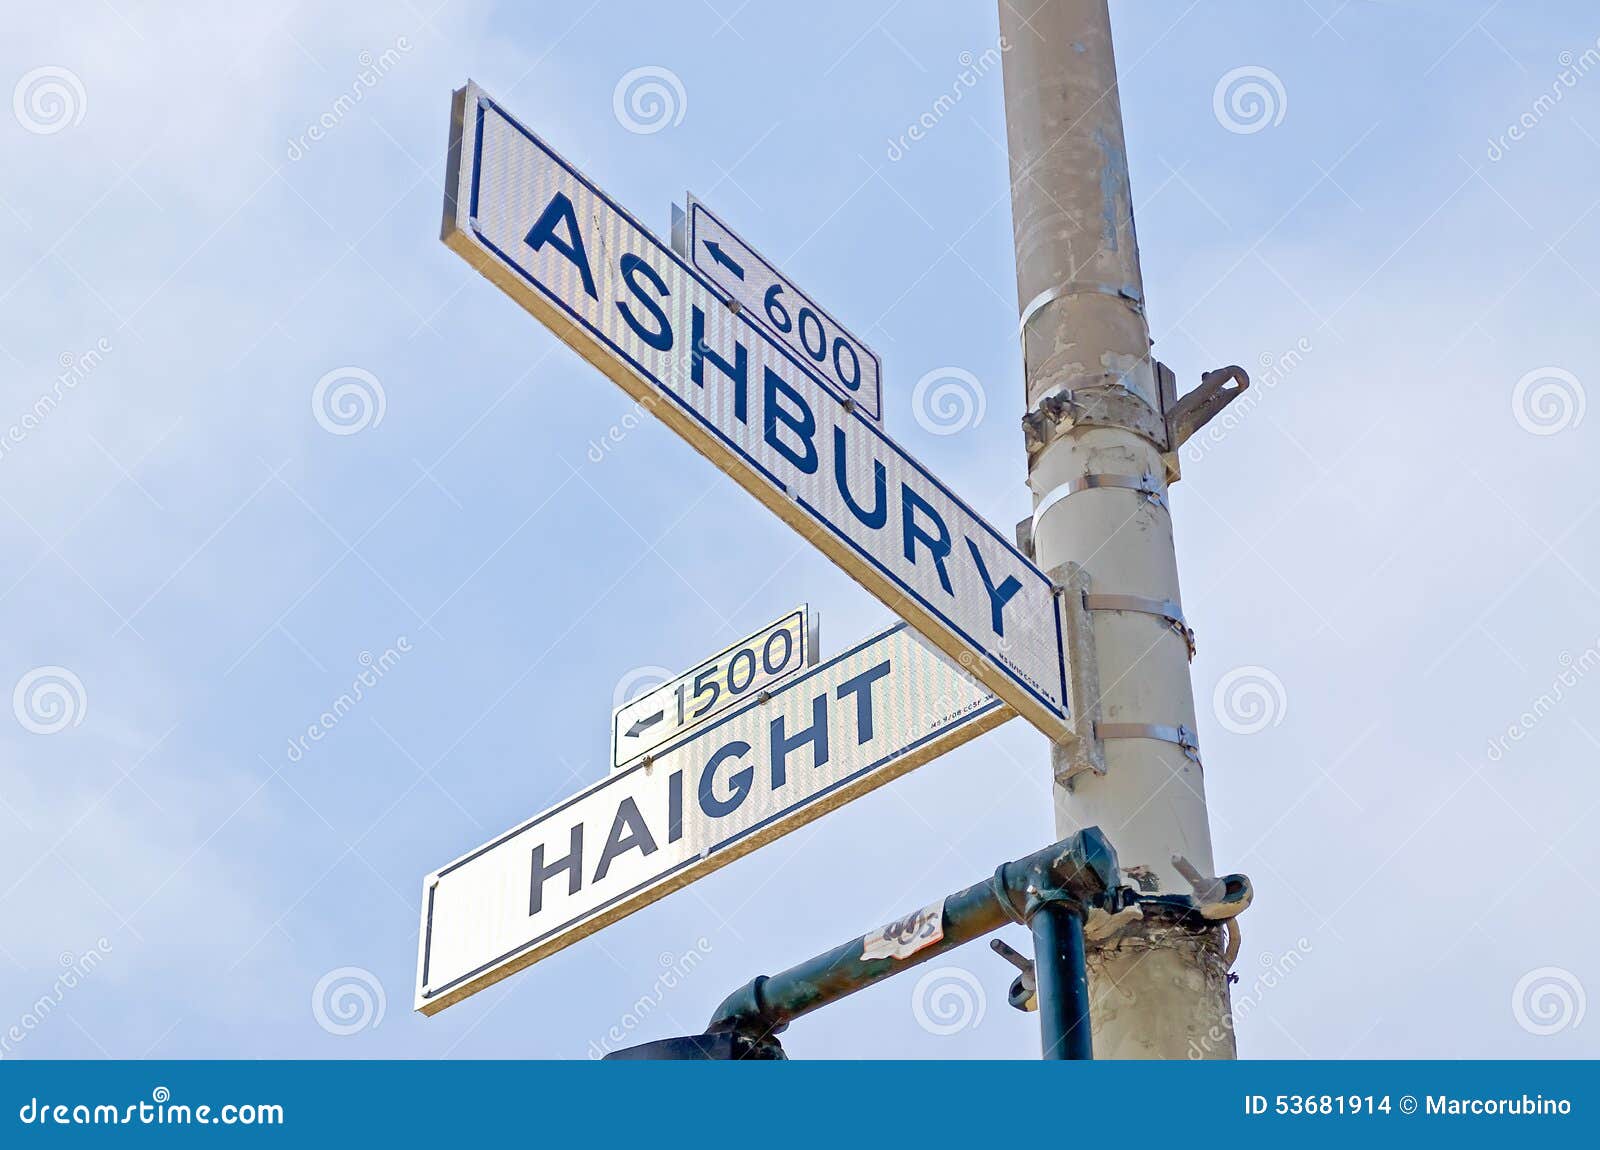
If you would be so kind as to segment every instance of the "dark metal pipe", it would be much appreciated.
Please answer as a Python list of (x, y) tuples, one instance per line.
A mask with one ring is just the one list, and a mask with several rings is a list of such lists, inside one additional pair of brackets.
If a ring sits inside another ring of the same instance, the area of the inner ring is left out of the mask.
[[(777, 1033), (797, 1018), (994, 931), (1008, 922), (1026, 923), (1043, 907), (1064, 899), (1080, 908), (1118, 886), (1116, 853), (1098, 828), (1087, 828), (1068, 839), (1015, 862), (1002, 865), (993, 876), (946, 897), (943, 910), (943, 938), (906, 957), (862, 960), (865, 938), (858, 937), (776, 975), (758, 977), (725, 1000), (716, 1010), (708, 1030), (734, 1030), (756, 1039)], [(1078, 921), (1078, 962), (1083, 969), (1081, 917)]]
[(1042, 1042), (1042, 1057), (1046, 1060), (1087, 1060), (1093, 1058), (1082, 905), (1064, 901), (1051, 901), (1038, 906), (1028, 921), (1035, 943), (1035, 969)]
[(1000, 928), (1014, 917), (996, 894), (992, 878), (951, 895), (944, 901), (944, 938), (905, 958), (862, 959), (865, 937), (858, 937), (778, 974), (758, 977), (724, 1001), (714, 1016), (710, 1029), (731, 1028), (754, 1034), (778, 1033), (795, 1019)]

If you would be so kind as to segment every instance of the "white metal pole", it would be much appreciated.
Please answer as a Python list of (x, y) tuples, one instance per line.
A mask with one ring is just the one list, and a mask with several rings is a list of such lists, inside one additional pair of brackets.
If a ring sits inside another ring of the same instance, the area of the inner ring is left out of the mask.
[[(1029, 483), (1034, 495), (1033, 547), (1041, 568), (1080, 564), (1094, 596), (1123, 596), (1134, 607), (1181, 601), (1161, 446), (1162, 403), (1145, 314), (1107, 0), (999, 0), (1016, 261), (1030, 427)], [(1098, 698), (1073, 699), (1076, 709), (1098, 723), (1105, 770), (1068, 774), (1082, 759), (1056, 747), (1055, 817), (1058, 836), (1098, 824), (1117, 849), (1124, 870), (1146, 894), (1196, 894), (1188, 874), (1215, 875), (1201, 766), (1192, 750), (1195, 711), (1186, 638), (1157, 612), (1109, 606), (1091, 598), (1090, 623), (1098, 668)], [(1089, 955), (1094, 1048), (1101, 1058), (1233, 1058), (1235, 1051), (1219, 927), (1197, 933), (1146, 921)]]

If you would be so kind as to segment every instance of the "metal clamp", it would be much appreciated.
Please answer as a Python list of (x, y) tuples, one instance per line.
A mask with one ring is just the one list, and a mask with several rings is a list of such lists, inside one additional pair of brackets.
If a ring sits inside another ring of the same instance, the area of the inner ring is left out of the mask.
[(1219, 877), (1202, 875), (1184, 856), (1174, 855), (1171, 860), (1174, 867), (1194, 889), (1193, 906), (1206, 921), (1220, 921), (1234, 918), (1250, 905), (1253, 898), (1253, 889), (1247, 875), (1233, 874)]
[(1080, 476), (1062, 483), (1051, 490), (1041, 499), (1032, 516), (1034, 533), (1044, 514), (1058, 503), (1073, 495), (1090, 489), (1111, 488), (1132, 490), (1141, 493), (1150, 503), (1169, 511), (1164, 491), (1160, 483), (1153, 475), (1147, 473), (1141, 476), (1106, 474), (1092, 474)]
[(1139, 434), (1164, 454), (1168, 449), (1167, 425), (1162, 413), (1129, 387), (1124, 376), (1105, 372), (1101, 375), (1076, 378), (1071, 384), (1043, 397), (1022, 419), (1026, 450), (1032, 456), (1051, 444), (1061, 434), (1076, 428), (1111, 427)]
[[(1253, 900), (1253, 887), (1248, 877), (1241, 873), (1204, 879), (1180, 856), (1173, 856), (1173, 865), (1196, 888), (1193, 894), (1147, 893), (1126, 885), (1108, 893), (1098, 906), (1091, 908), (1085, 923), (1085, 940), (1095, 946), (1107, 944), (1142, 922), (1146, 928), (1169, 925), (1195, 932), (1227, 923), (1228, 935), (1223, 952), (1223, 961), (1230, 967), (1237, 955), (1240, 938), (1237, 919)], [(1140, 872), (1147, 868), (1128, 868)]]
[(1094, 737), (1094, 725), (1099, 716), (1101, 686), (1092, 619), (1083, 599), (1090, 585), (1089, 575), (1079, 564), (1068, 562), (1052, 569), (1048, 572), (1057, 589), (1063, 635), (1066, 643), (1070, 718), (1073, 737), (1052, 743), (1053, 774), (1057, 782), (1064, 785), (1077, 774), (1086, 771), (1101, 775), (1106, 773), (1103, 745)]
[(1198, 766), (1202, 765), (1195, 733), (1183, 725), (1172, 726), (1159, 724), (1121, 723), (1097, 723), (1095, 729), (1096, 737), (1103, 741), (1117, 739), (1151, 739), (1171, 743), (1183, 749), (1185, 756)]
[(1180, 607), (1175, 602), (1130, 595), (1084, 593), (1083, 600), (1085, 608), (1091, 611), (1127, 611), (1153, 615), (1164, 619), (1175, 633), (1185, 640), (1190, 662), (1194, 659), (1196, 652), (1195, 633), (1186, 623)]

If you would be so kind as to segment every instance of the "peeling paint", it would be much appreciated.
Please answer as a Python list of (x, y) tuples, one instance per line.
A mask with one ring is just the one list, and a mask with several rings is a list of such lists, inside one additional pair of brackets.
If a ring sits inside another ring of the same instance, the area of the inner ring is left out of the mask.
[(1118, 251), (1118, 238), (1119, 204), (1129, 200), (1126, 179), (1126, 158), (1122, 151), (1107, 135), (1103, 129), (1096, 128), (1091, 135), (1103, 158), (1100, 167), (1102, 238), (1105, 247), (1112, 252)]

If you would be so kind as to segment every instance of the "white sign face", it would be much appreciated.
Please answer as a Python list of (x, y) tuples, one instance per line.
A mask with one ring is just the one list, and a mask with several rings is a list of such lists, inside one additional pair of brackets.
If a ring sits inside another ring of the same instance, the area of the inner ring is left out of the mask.
[(1051, 581), (1009, 541), (862, 415), (821, 385), (799, 359), (745, 315), (724, 303), (708, 281), (471, 83), (456, 94), (443, 241), (587, 359), (1003, 700), (1054, 739), (1068, 736), (1066, 670), (1060, 613)]
[(882, 424), (881, 362), (866, 344), (848, 331), (727, 226), (699, 200), (689, 196), (684, 243), (691, 263), (773, 339), (783, 345), (832, 391), (853, 401), (864, 415), (877, 424)]
[(427, 876), (423, 892), (416, 1009), (433, 1014), (1008, 720), (1013, 713), (904, 626), (900, 624), (777, 688), (765, 702), (753, 700), (658, 750), (649, 765), (636, 763)]
[(782, 619), (617, 709), (613, 716), (613, 770), (619, 769), (690, 729), (771, 688), (805, 666), (816, 665), (815, 635), (807, 606), (803, 606)]

